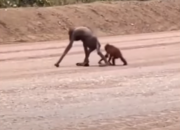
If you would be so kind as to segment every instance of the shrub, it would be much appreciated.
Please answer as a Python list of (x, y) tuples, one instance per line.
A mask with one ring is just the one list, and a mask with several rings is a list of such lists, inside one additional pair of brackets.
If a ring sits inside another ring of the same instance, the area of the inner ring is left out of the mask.
[[(39, 6), (41, 7), (46, 6), (61, 5), (75, 4), (78, 3), (89, 3), (97, 1), (121, 1), (119, 0), (0, 0), (0, 8), (15, 7), (23, 7), (32, 6), (30, 7), (35, 6)], [(141, 1), (148, 1), (146, 0), (138, 0)], [(123, 1), (125, 0), (120, 0)]]
[(24, 7), (31, 6), (31, 7), (35, 5), (38, 6), (42, 7), (43, 6), (51, 6), (51, 5), (50, 1), (46, 0), (0, 0), (0, 8), (15, 7)]

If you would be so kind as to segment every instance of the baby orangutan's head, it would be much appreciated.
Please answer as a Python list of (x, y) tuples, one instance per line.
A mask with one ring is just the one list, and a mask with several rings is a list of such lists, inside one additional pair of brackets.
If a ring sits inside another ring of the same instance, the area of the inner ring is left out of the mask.
[(107, 43), (104, 48), (105, 48), (106, 51), (109, 47), (110, 45), (111, 44)]

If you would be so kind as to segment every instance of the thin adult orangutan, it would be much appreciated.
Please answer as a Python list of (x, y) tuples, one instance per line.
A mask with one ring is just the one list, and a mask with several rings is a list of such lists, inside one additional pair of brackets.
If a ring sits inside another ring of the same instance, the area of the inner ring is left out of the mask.
[(89, 66), (89, 59), (90, 53), (96, 49), (97, 51), (97, 53), (105, 63), (105, 65), (109, 65), (109, 63), (105, 57), (100, 50), (101, 45), (98, 40), (98, 39), (94, 34), (92, 30), (87, 27), (81, 26), (79, 27), (73, 28), (69, 28), (68, 34), (69, 36), (69, 41), (70, 41), (68, 45), (64, 51), (62, 55), (59, 59), (55, 64), (56, 67), (59, 67), (59, 65), (65, 56), (71, 48), (73, 44), (74, 41), (80, 41), (78, 40), (82, 41), (85, 55), (84, 62), (80, 63), (76, 63), (77, 66)]
[[(116, 47), (112, 45), (108, 44), (106, 44), (104, 48), (106, 52), (106, 53), (105, 57), (108, 58), (109, 57), (108, 63), (109, 62), (111, 64), (110, 62), (112, 58), (112, 65), (115, 65), (115, 59), (120, 58), (121, 60), (124, 64), (125, 65), (127, 65), (128, 64), (126, 60), (123, 56), (119, 48)], [(98, 63), (101, 64), (102, 59), (100, 59)]]

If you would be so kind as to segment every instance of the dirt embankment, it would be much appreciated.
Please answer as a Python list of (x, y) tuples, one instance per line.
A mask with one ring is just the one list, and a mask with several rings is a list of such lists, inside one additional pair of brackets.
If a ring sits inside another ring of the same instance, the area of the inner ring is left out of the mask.
[(91, 4), (84, 4), (63, 6), (59, 7), (37, 8), (28, 8), (6, 9), (0, 9), (0, 44), (6, 43), (17, 42), (22, 42), (56, 40), (63, 39), (67, 38), (67, 31), (68, 27), (73, 26), (85, 25), (95, 30), (98, 36), (139, 33), (160, 31), (179, 30), (180, 28), (180, 0), (151, 0), (153, 1), (141, 2), (136, 1), (132, 2), (120, 2), (102, 3), (98, 2)]

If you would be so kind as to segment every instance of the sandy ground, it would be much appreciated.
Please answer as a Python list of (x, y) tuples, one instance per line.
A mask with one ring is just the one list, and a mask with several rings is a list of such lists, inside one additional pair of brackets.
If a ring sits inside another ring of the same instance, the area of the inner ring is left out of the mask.
[(120, 36), (104, 37), (100, 39), (103, 46), (107, 41), (111, 41), (110, 43), (120, 47), (129, 64), (128, 66), (122, 66), (120, 60), (117, 60), (117, 66), (113, 67), (99, 67), (97, 63), (99, 59), (95, 51), (90, 57), (91, 67), (76, 67), (74, 63), (82, 61), (84, 57), (81, 43), (75, 43), (74, 47), (61, 63), (61, 67), (55, 68), (53, 65), (58, 59), (67, 41), (51, 42), (26, 44), (2, 45), (0, 47), (0, 108), (0, 130), (179, 130), (180, 126), (179, 119), (180, 121), (180, 84), (179, 80), (180, 74), (180, 30), (173, 32), (169, 32)]
[(97, 2), (90, 4), (81, 4), (64, 6), (58, 7), (38, 8), (34, 8), (0, 9), (0, 44), (19, 42), (23, 43), (26, 42), (49, 41), (67, 39), (67, 29), (72, 26), (87, 26), (91, 28), (96, 32), (98, 36), (105, 36), (125, 34), (131, 34), (153, 32), (165, 31), (180, 30), (180, 0), (151, 0), (149, 1), (131, 1), (109, 2)]

